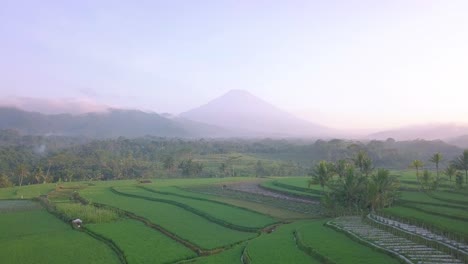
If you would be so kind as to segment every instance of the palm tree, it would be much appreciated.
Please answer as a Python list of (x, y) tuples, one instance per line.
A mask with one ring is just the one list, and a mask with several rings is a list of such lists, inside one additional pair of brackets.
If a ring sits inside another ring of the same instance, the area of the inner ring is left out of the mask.
[(326, 161), (321, 161), (317, 164), (316, 164), (312, 170), (311, 174), (313, 181), (319, 183), (323, 190), (324, 192), (324, 188), (328, 181), (332, 173), (333, 172), (329, 170), (330, 167)]
[(435, 164), (436, 168), (436, 174), (438, 180), (439, 178), (439, 165), (442, 161), (443, 157), (441, 153), (440, 152), (436, 152), (429, 160), (429, 161)]
[(449, 177), (449, 181), (453, 180), (451, 179), (456, 175), (457, 169), (452, 165), (454, 164), (450, 164), (449, 167), (448, 165), (444, 171), (444, 174)]
[(18, 183), (21, 188), (23, 181), (27, 176), (28, 174), (28, 171), (25, 164), (22, 163), (18, 165), (17, 169)]
[(396, 197), (397, 191), (400, 185), (398, 180), (395, 176), (391, 176), (389, 171), (385, 169), (378, 169), (376, 174), (372, 175), (371, 179), (368, 184), (368, 200), (372, 211), (386, 207), (392, 204)]
[(419, 182), (419, 169), (423, 167), (424, 163), (420, 160), (413, 160), (410, 166), (411, 167), (416, 169), (416, 175)]
[(463, 154), (457, 157), (453, 162), (453, 164), (457, 169), (466, 171), (465, 172), (465, 182), (468, 182), (468, 149), (464, 150)]
[(353, 160), (356, 167), (359, 168), (360, 172), (362, 173), (365, 160), (367, 158), (367, 154), (363, 151), (362, 150), (358, 152), (356, 156)]
[(346, 160), (341, 160), (343, 159), (339, 160), (335, 163), (335, 171), (339, 178), (343, 178), (344, 177), (346, 173), (347, 167), (351, 166), (350, 165)]
[(455, 169), (456, 168), (460, 170), (464, 170), (465, 172), (465, 182), (468, 182), (468, 149), (464, 149), (463, 154), (459, 156), (453, 161), (453, 165), (455, 165)]
[(367, 178), (371, 172), (372, 174), (373, 169), (374, 169), (372, 165), (372, 160), (368, 157), (367, 157), (363, 160), (362, 167), (362, 172)]

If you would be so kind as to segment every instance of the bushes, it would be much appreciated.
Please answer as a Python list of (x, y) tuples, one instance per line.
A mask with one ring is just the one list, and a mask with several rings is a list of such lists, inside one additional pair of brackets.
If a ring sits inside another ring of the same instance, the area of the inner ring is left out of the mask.
[(57, 210), (68, 218), (71, 219), (80, 218), (86, 223), (104, 223), (113, 221), (119, 218), (118, 214), (116, 212), (106, 209), (100, 208), (90, 205), (84, 205), (73, 203), (57, 203), (56, 206)]
[(293, 232), (296, 243), (299, 249), (303, 251), (307, 254), (320, 261), (321, 263), (326, 264), (336, 264), (336, 263), (327, 257), (319, 253), (313, 248), (309, 246), (304, 243), (299, 232), (297, 231), (295, 231)]

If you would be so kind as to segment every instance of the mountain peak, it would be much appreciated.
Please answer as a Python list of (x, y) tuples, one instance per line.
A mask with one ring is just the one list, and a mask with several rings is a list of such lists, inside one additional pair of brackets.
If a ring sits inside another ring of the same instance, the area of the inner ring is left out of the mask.
[(196, 121), (222, 127), (226, 127), (241, 134), (263, 136), (315, 136), (318, 134), (322, 134), (325, 128), (319, 126), (302, 120), (291, 114), (286, 112), (256, 96), (247, 91), (235, 89), (237, 90), (231, 90), (224, 94), (199, 107), (183, 113), (179, 116)]

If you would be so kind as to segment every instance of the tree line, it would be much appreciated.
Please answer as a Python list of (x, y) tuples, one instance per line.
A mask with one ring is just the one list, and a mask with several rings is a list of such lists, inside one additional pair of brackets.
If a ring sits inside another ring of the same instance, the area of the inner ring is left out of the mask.
[[(447, 161), (445, 160), (443, 155), (439, 152), (432, 155), (428, 160), (430, 163), (434, 164), (436, 173), (435, 178), (429, 170), (424, 168), (425, 163), (421, 160), (413, 160), (409, 167), (415, 169), (416, 173), (416, 178), (420, 185), (421, 190), (428, 191), (434, 190), (438, 188), (442, 181), (441, 174), (447, 175), (449, 182), (454, 182), (456, 188), (463, 188), (464, 184), (468, 183), (468, 149), (462, 152), (462, 153), (451, 160)], [(446, 167), (441, 171), (440, 167), (443, 163), (447, 163)]]
[(322, 188), (323, 194), (322, 203), (327, 210), (329, 214), (333, 215), (361, 213), (378, 210), (392, 205), (396, 200), (400, 183), (396, 176), (390, 174), (389, 170), (381, 168), (377, 169), (373, 166), (373, 162), (366, 152), (360, 150), (355, 156), (348, 159), (343, 159), (333, 162), (322, 160), (315, 165), (309, 175), (311, 176), (310, 184), (319, 184)]
[[(377, 166), (383, 168), (405, 168), (413, 160), (429, 158), (437, 149), (445, 157), (454, 157), (459, 154), (460, 149), (440, 141), (424, 141), (420, 140), (400, 142), (393, 140), (363, 142), (337, 139), (326, 141), (322, 140), (276, 139), (187, 139), (152, 137), (144, 137), (132, 139), (121, 138), (102, 140), (55, 136), (38, 136), (22, 135), (13, 130), (0, 131), (0, 186), (34, 184), (48, 182), (86, 180), (102, 180), (159, 177), (190, 177), (271, 176), (306, 175), (310, 168), (316, 161), (325, 160), (339, 163), (362, 152)], [(362, 166), (369, 166), (361, 156)]]

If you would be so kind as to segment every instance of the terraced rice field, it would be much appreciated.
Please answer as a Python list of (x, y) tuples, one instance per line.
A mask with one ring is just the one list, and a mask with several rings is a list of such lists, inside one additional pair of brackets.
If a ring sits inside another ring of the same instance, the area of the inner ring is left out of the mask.
[(422, 264), (427, 263), (464, 263), (460, 260), (456, 259), (450, 255), (430, 247), (416, 243), (405, 238), (397, 236), (391, 233), (374, 227), (364, 223), (360, 217), (341, 217), (332, 221), (331, 224), (340, 228), (350, 233), (363, 240), (373, 244), (396, 255), (400, 256), (401, 259), (413, 263), (418, 263)]
[(247, 228), (258, 229), (262, 228), (275, 223), (275, 219), (259, 213), (241, 208), (231, 206), (217, 202), (208, 200), (200, 200), (191, 198), (187, 198), (169, 194), (164, 194), (158, 193), (154, 190), (149, 188), (148, 189), (144, 189), (136, 187), (117, 187), (116, 190), (123, 193), (133, 195), (144, 198), (144, 197), (163, 201), (173, 202), (192, 209), (196, 212), (199, 212), (203, 215), (208, 215), (216, 219), (218, 219), (229, 224)]
[[(0, 201), (0, 247), (1, 263), (28, 263), (33, 264), (64, 263), (118, 263), (118, 259), (115, 255), (106, 245), (83, 233), (72, 230), (70, 226), (64, 223), (31, 201), (21, 201), (15, 203), (20, 204), (13, 212), (9, 209), (5, 211), (4, 201)], [(8, 208), (12, 206), (10, 201)]]
[[(3, 263), (115, 263), (119, 264), (150, 263), (299, 263), (334, 263), (339, 264), (364, 263), (398, 263), (400, 259), (384, 250), (389, 250), (402, 256), (412, 263), (462, 263), (460, 259), (455, 259), (451, 255), (420, 242), (415, 242), (395, 231), (413, 232), (428, 239), (434, 239), (463, 250), (468, 246), (455, 238), (441, 236), (428, 227), (439, 227), (454, 234), (466, 234), (467, 212), (463, 195), (459, 193), (451, 194), (443, 190), (428, 194), (412, 191), (403, 191), (400, 204), (382, 211), (385, 215), (426, 224), (426, 228), (384, 218), (373, 226), (357, 217), (344, 217), (332, 220), (334, 226), (325, 225), (331, 220), (325, 218), (318, 202), (322, 191), (320, 186), (307, 187), (307, 178), (301, 177), (262, 179), (237, 177), (220, 179), (200, 179), (156, 180), (148, 184), (141, 184), (135, 181), (94, 182), (1, 189), (0, 198), (9, 199), (31, 198), (47, 194), (55, 217), (36, 202), (20, 200), (0, 200), (0, 251)], [(84, 228), (75, 230), (60, 218), (67, 220), (77, 217), (85, 219)], [(84, 199), (70, 200), (75, 192), (91, 203), (87, 205), (78, 204)], [(349, 232), (373, 244), (363, 243), (345, 232)], [(382, 249), (377, 250), (372, 244)]]
[(194, 192), (219, 196), (258, 203), (261, 204), (268, 205), (303, 214), (314, 216), (320, 215), (321, 209), (317, 201), (301, 199), (294, 197), (288, 197), (288, 199), (283, 199), (286, 195), (279, 193), (275, 193), (274, 196), (270, 195), (271, 191), (265, 191), (257, 187), (253, 191), (251, 188), (252, 183), (247, 183), (248, 187), (237, 188), (233, 189), (229, 188), (223, 189), (219, 186), (202, 186), (189, 188), (189, 190)]
[(308, 263), (317, 264), (321, 262), (313, 258), (297, 248), (293, 233), (298, 224), (295, 223), (291, 224), (283, 225), (273, 232), (269, 234), (262, 234), (262, 236), (250, 242), (247, 246), (248, 255), (250, 256), (252, 263)]
[(196, 253), (159, 232), (150, 228), (135, 220), (126, 219), (111, 223), (101, 224), (88, 224), (87, 228), (113, 241), (125, 254), (126, 258), (129, 263), (172, 263), (178, 261), (195, 257)]
[[(328, 220), (317, 220), (304, 222), (296, 228), (296, 232), (298, 233), (304, 244), (314, 249), (317, 253), (322, 255), (334, 263), (345, 264), (361, 263), (364, 264), (382, 263), (395, 264), (399, 263), (398, 260), (359, 243), (357, 243), (342, 233), (334, 230), (324, 225)], [(335, 252), (341, 252), (338, 254)]]
[(135, 214), (144, 218), (158, 225), (183, 239), (191, 242), (199, 246), (204, 249), (212, 249), (229, 245), (255, 237), (256, 233), (236, 231), (214, 223), (202, 217), (179, 207), (170, 204), (129, 197), (113, 193), (110, 189), (101, 189), (100, 191), (91, 193), (89, 192), (83, 192), (84, 197), (93, 202), (109, 205)]

